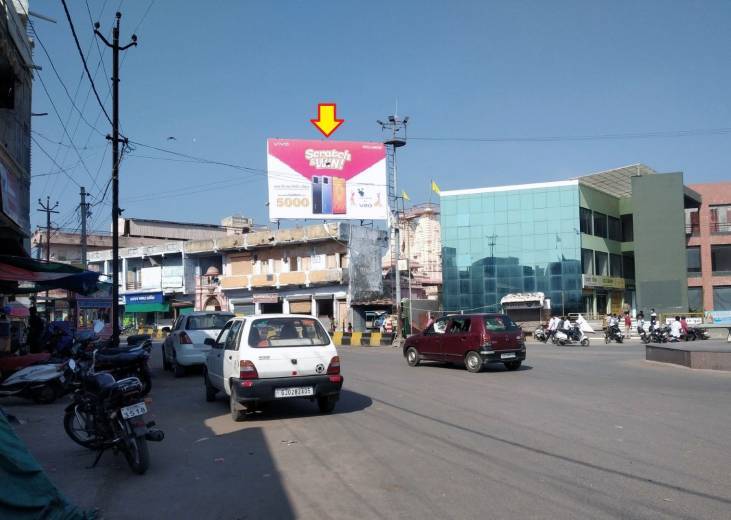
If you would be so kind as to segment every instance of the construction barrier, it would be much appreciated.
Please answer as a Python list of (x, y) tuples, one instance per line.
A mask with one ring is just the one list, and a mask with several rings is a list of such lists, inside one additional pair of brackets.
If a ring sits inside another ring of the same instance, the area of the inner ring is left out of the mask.
[(339, 346), (391, 346), (393, 343), (395, 334), (391, 334), (376, 332), (354, 332), (350, 333), (346, 332), (336, 332), (332, 334), (333, 342)]

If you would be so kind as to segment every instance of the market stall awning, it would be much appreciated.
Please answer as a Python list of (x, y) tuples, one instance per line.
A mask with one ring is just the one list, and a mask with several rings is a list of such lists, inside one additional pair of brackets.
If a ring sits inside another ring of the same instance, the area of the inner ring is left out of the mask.
[(47, 262), (24, 257), (5, 255), (0, 255), (0, 292), (11, 293), (30, 293), (54, 289), (64, 289), (73, 291), (80, 294), (91, 294), (99, 289), (98, 282), (99, 274), (91, 271), (86, 271), (67, 264), (56, 262)]
[(134, 313), (161, 312), (165, 312), (169, 311), (169, 304), (165, 303), (140, 303), (138, 304), (129, 304), (125, 305), (125, 313), (129, 314)]

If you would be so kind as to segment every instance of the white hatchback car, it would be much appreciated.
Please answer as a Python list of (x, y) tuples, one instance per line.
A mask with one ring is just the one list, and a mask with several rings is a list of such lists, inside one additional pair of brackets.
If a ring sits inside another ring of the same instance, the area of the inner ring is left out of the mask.
[(163, 368), (174, 372), (175, 377), (183, 377), (186, 367), (205, 364), (206, 356), (211, 347), (205, 343), (206, 338), (215, 339), (226, 324), (235, 315), (229, 312), (211, 311), (200, 311), (181, 316), (175, 322), (173, 329), (163, 343), (162, 348)]
[(290, 398), (305, 398), (316, 400), (321, 412), (328, 413), (332, 411), (338, 399), (344, 378), (340, 375), (340, 361), (331, 338), (317, 319), (308, 315), (272, 314), (235, 318), (228, 322), (216, 340), (205, 340), (212, 347), (207, 356), (204, 371), (204, 378), (207, 401), (214, 401), (219, 390), (229, 396), (231, 416), (234, 421), (243, 421), (247, 412), (255, 409), (259, 403)]

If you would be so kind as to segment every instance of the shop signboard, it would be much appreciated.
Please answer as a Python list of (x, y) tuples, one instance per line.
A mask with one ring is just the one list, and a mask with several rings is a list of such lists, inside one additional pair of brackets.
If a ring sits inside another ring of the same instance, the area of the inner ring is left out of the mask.
[(276, 293), (261, 293), (257, 294), (254, 294), (252, 299), (254, 303), (277, 303), (279, 300), (279, 295)]
[(596, 287), (612, 289), (625, 289), (625, 281), (623, 278), (594, 275), (588, 275), (584, 274), (582, 277), (582, 281), (583, 287)]
[(125, 305), (142, 304), (161, 304), (164, 302), (163, 293), (161, 292), (153, 292), (149, 293), (141, 293), (127, 294), (123, 296)]
[(386, 220), (388, 215), (385, 145), (376, 142), (327, 141), (288, 139), (269, 139), (267, 143), (267, 160), (270, 219), (351, 219)]

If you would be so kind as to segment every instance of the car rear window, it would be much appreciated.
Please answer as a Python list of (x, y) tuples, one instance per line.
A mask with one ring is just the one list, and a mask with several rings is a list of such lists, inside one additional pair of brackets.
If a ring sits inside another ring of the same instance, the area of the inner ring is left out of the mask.
[(190, 316), (187, 318), (186, 330), (215, 330), (222, 329), (230, 319), (234, 318), (234, 314), (213, 314)]
[(281, 318), (269, 318), (256, 320), (252, 323), (248, 341), (250, 346), (259, 348), (274, 347), (324, 346), (330, 343), (329, 337), (318, 320), (306, 318), (283, 317)]
[(484, 318), (485, 322), (485, 327), (487, 331), (499, 332), (504, 331), (512, 331), (520, 329), (512, 320), (511, 318), (505, 315), (500, 315), (498, 316), (487, 316)]

